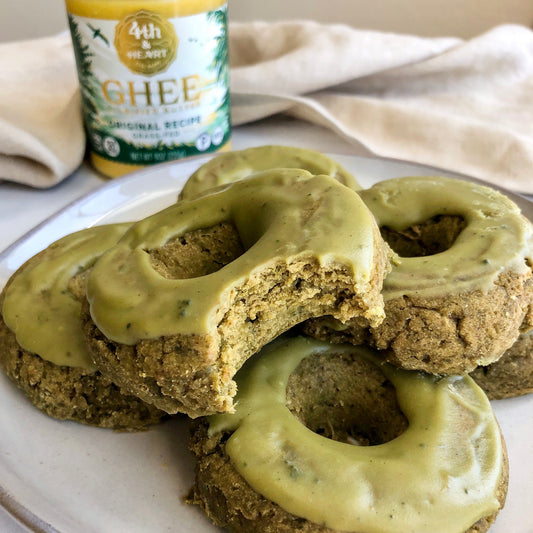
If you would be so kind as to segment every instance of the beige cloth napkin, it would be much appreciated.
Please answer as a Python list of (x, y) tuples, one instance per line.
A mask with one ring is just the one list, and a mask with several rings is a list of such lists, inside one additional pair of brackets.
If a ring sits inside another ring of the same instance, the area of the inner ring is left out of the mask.
[(69, 35), (65, 33), (58, 36), (30, 41), (8, 43), (0, 45), (0, 178), (41, 188), (49, 187), (57, 183), (74, 171), (80, 165), (85, 149), (85, 138), (82, 124), (80, 99), (73, 52)]
[[(230, 25), (230, 53), (234, 126), (282, 112), (328, 127), (370, 154), (420, 163), (477, 177), (518, 191), (533, 193), (533, 181), (530, 177), (533, 160), (533, 32), (522, 26), (501, 26), (467, 42), (453, 38), (429, 38), (360, 30), (341, 25), (325, 25), (308, 21), (270, 23), (234, 23)], [(82, 161), (84, 141), (73, 56), (68, 35), (63, 34), (49, 39), (0, 45), (0, 178), (45, 188), (62, 180)]]
[(423, 39), (415, 37), (356, 30), (340, 25), (325, 26), (310, 22), (301, 23), (284, 22), (275, 24), (234, 24), (231, 28), (232, 87), (233, 119), (237, 125), (282, 111), (330, 128), (369, 153), (385, 157), (420, 163), (476, 177), (521, 192), (533, 194), (533, 32), (524, 27), (512, 25), (501, 26), (467, 42), (456, 39)]

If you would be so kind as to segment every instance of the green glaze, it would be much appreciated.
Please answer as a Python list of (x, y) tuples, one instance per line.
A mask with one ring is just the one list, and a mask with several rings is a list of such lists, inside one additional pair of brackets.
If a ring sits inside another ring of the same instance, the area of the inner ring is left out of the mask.
[(130, 224), (115, 224), (91, 228), (68, 235), (52, 244), (47, 249), (24, 265), (14, 276), (6, 290), (2, 311), (5, 323), (14, 333), (20, 346), (48, 361), (58, 365), (94, 369), (86, 347), (80, 323), (81, 304), (68, 289), (69, 280), (75, 275), (91, 267), (100, 255), (119, 240)]
[(359, 531), (367, 533), (462, 533), (480, 518), (491, 514), (499, 508), (496, 493), (502, 470), (502, 444), (498, 426), (486, 396), (470, 377), (440, 377), (397, 369), (387, 364), (379, 366), (395, 387), (400, 407), (410, 425), (403, 434), (389, 442), (373, 446), (357, 446), (328, 439), (308, 429), (292, 415), (285, 404), (288, 379), (302, 359), (314, 353), (358, 353), (376, 362), (378, 357), (365, 348), (330, 344), (301, 337), (275, 342), (247, 363), (237, 375), (238, 390), (235, 413), (208, 417), (210, 435), (227, 431), (233, 432), (226, 444), (226, 452), (235, 467), (253, 489), (292, 514), (340, 531)]
[(411, 295), (431, 297), (447, 294), (455, 294), (479, 289), (485, 291), (491, 288), (498, 275), (511, 268), (518, 273), (527, 271), (526, 259), (532, 262), (532, 224), (520, 214), (518, 206), (508, 198), (493, 189), (469, 182), (443, 177), (406, 177), (383, 181), (359, 193), (365, 203), (373, 213), (379, 226), (387, 226), (396, 230), (402, 230), (438, 215), (461, 215), (467, 224), (454, 243), (448, 250), (427, 257), (402, 257), (400, 262), (385, 279), (383, 293), (385, 300)]
[(219, 155), (200, 167), (187, 181), (180, 195), (180, 199), (190, 199), (208, 189), (239, 180), (258, 172), (276, 168), (294, 168), (307, 170), (314, 175), (330, 175), (343, 184), (355, 190), (359, 190), (360, 186), (352, 175), (334, 160), (317, 151), (294, 147), (272, 145), (268, 145), (224, 153)]
[[(236, 182), (197, 199), (180, 202), (134, 225), (119, 243), (102, 256), (89, 277), (87, 289), (93, 319), (103, 333), (112, 340), (125, 344), (134, 344), (140, 340), (178, 334), (206, 334), (214, 330), (231, 298), (231, 293), (246, 280), (261, 274), (264, 268), (282, 261), (287, 264), (300, 259), (316, 258), (321, 265), (344, 265), (354, 277), (356, 290), (362, 289), (370, 282), (374, 268), (375, 221), (358, 195), (329, 176), (313, 176), (305, 170), (277, 169), (257, 174), (249, 179)], [(247, 252), (214, 273), (193, 279), (167, 279), (153, 269), (147, 251), (161, 246), (171, 239), (196, 229), (207, 228), (223, 221), (233, 221)], [(370, 305), (366, 312), (370, 318), (380, 316), (382, 311)]]

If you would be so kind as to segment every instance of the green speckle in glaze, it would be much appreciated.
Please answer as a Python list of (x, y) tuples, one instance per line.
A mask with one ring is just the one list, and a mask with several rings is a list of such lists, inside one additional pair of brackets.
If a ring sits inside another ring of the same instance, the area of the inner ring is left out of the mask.
[(293, 416), (285, 404), (288, 379), (301, 360), (314, 353), (323, 352), (339, 353), (356, 352), (373, 361), (379, 360), (369, 349), (342, 345), (334, 346), (318, 341), (300, 337), (295, 339), (275, 341), (247, 363), (237, 375), (238, 390), (235, 413), (208, 417), (210, 434), (228, 431), (233, 432), (226, 444), (226, 451), (235, 467), (253, 489), (292, 514), (340, 531), (364, 531), (368, 533), (394, 533), (406, 531), (413, 533), (462, 533), (480, 518), (491, 514), (500, 507), (496, 495), (502, 470), (502, 446), (499, 430), (486, 395), (469, 377), (440, 377), (397, 369), (387, 364), (379, 366), (396, 389), (399, 404), (410, 425), (403, 434), (389, 442), (373, 446), (356, 446), (328, 439), (309, 430)]

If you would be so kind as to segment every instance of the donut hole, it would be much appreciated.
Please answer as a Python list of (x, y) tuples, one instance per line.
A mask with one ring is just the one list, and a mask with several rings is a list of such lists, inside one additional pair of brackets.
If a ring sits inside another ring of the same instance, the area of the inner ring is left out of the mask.
[(354, 354), (328, 354), (313, 354), (303, 360), (290, 376), (287, 387), (286, 404), (293, 415), (314, 432), (337, 441), (360, 445), (376, 445), (385, 443), (402, 434), (408, 426), (407, 420), (401, 411), (397, 401), (395, 388), (376, 365)]
[(395, 230), (387, 226), (382, 226), (380, 229), (382, 237), (390, 246), (394, 251), (402, 257), (421, 257), (435, 254), (443, 252), (450, 248), (466, 225), (466, 221), (462, 216), (456, 215), (437, 215), (437, 216), (402, 230)]
[(222, 222), (211, 227), (198, 229), (173, 238), (159, 248), (148, 250), (152, 267), (161, 275), (168, 279), (188, 279), (210, 274), (228, 264), (244, 253), (244, 248), (234, 224), (227, 222)]

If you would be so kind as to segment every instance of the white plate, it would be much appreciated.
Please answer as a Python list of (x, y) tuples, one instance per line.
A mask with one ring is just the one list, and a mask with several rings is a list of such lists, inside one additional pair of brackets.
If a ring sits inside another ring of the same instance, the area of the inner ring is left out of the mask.
[[(219, 530), (210, 524), (199, 509), (183, 504), (182, 499), (192, 484), (194, 463), (186, 448), (187, 424), (184, 419), (176, 419), (141, 433), (120, 433), (52, 419), (35, 409), (5, 377), (0, 375), (0, 503), (31, 530), (40, 532), (83, 533), (114, 533), (213, 532)], [(73, 231), (98, 224), (138, 219), (173, 203), (188, 176), (208, 158), (202, 158), (184, 162), (163, 165), (109, 182), (98, 190), (75, 202), (22, 238), (0, 255), (0, 287), (24, 261), (58, 238)], [(492, 402), (507, 443), (510, 459), (510, 484), (506, 507), (500, 514), (490, 533), (533, 533), (533, 513), (530, 508), (533, 472), (533, 396)], [(426, 175), (432, 171), (424, 167), (360, 157), (333, 156), (354, 174), (364, 188), (384, 178), (408, 175)], [(522, 198), (516, 198), (529, 218), (533, 218), (533, 204)]]

